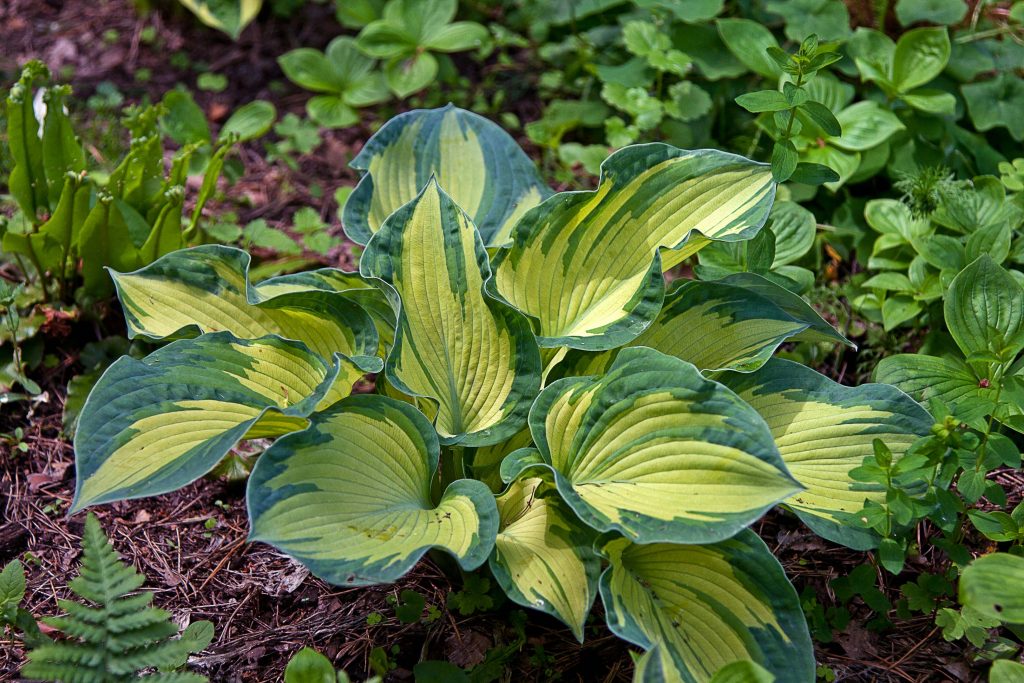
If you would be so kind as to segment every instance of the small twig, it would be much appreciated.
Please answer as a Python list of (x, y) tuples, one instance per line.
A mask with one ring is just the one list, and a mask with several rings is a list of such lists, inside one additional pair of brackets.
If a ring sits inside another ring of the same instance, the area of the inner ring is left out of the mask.
[(240, 549), (245, 543), (247, 539), (243, 538), (237, 541), (226, 553), (219, 563), (214, 568), (212, 571), (195, 592), (200, 593), (203, 589), (219, 572), (238, 549)]

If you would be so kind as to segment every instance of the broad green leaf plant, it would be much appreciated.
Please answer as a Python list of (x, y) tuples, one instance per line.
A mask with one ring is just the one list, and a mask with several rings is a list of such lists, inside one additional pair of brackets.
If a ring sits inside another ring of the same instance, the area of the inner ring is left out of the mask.
[[(446, 54), (484, 48), (490, 43), (490, 34), (484, 26), (472, 21), (453, 21), (458, 8), (457, 0), (387, 0), (377, 12), (371, 8), (357, 38), (342, 36), (335, 38), (324, 51), (303, 47), (286, 53), (277, 60), (288, 79), (305, 89), (319, 93), (307, 102), (308, 115), (320, 125), (331, 128), (344, 127), (357, 123), (359, 119), (356, 109), (386, 101), (393, 96), (403, 99), (436, 82), (443, 61), (448, 72), (455, 72)], [(354, 5), (343, 9), (355, 11), (354, 3), (339, 3), (339, 13), (343, 12), (342, 5)]]
[[(111, 295), (111, 282), (104, 269), (133, 270), (185, 246), (195, 238), (202, 209), (214, 192), (226, 156), (241, 133), (251, 128), (234, 117), (229, 133), (212, 147), (207, 129), (204, 145), (211, 151), (191, 215), (185, 217), (185, 188), (191, 162), (201, 145), (191, 140), (172, 156), (169, 171), (164, 169), (165, 151), (157, 125), (162, 107), (128, 108), (122, 122), (132, 132), (130, 149), (109, 174), (88, 167), (82, 145), (76, 136), (64, 104), (71, 90), (65, 86), (48, 86), (48, 69), (38, 61), (29, 62), (7, 96), (7, 138), (14, 164), (10, 176), (10, 192), (20, 211), (0, 226), (3, 250), (12, 256), (26, 275), (34, 272), (43, 300), (69, 302), (75, 294), (75, 285), (81, 282), (81, 294), (89, 300)], [(207, 124), (199, 112), (204, 131)]]
[[(175, 340), (142, 360), (122, 358), (103, 375), (84, 406), (76, 438), (77, 486), (73, 509), (170, 491), (206, 474), (242, 439), (280, 436), (258, 459), (247, 485), (252, 538), (283, 550), (332, 583), (352, 587), (396, 581), (429, 551), (448, 552), (466, 572), (486, 566), (512, 601), (560, 618), (582, 641), (586, 620), (599, 594), (610, 630), (648, 652), (638, 665), (637, 680), (707, 681), (731, 662), (752, 662), (782, 681), (814, 681), (814, 654), (797, 595), (769, 548), (747, 527), (780, 504), (828, 539), (846, 542), (841, 520), (886, 492), (848, 476), (882, 437), (897, 457), (933, 424), (925, 409), (889, 385), (841, 386), (808, 368), (770, 356), (785, 341), (846, 343), (803, 299), (761, 275), (737, 272), (713, 281), (683, 280), (668, 286), (662, 272), (712, 243), (735, 244), (754, 239), (768, 220), (776, 188), (769, 165), (713, 150), (687, 151), (659, 143), (627, 147), (607, 158), (597, 190), (551, 194), (505, 132), (483, 118), (450, 107), (409, 112), (385, 125), (355, 162), (365, 175), (343, 211), (346, 230), (365, 247), (357, 274), (328, 269), (251, 284), (243, 251), (212, 245), (175, 252), (138, 271), (112, 273), (133, 337)], [(376, 393), (352, 393), (365, 373), (376, 373)], [(859, 548), (878, 539), (861, 531)]]

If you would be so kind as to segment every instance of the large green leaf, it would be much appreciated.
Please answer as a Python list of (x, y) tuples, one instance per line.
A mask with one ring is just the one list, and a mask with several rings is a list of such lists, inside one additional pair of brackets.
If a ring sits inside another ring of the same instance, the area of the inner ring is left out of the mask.
[(842, 129), (842, 135), (830, 141), (837, 147), (847, 151), (863, 151), (876, 146), (886, 141), (895, 133), (906, 128), (897, 116), (874, 101), (865, 100), (856, 103), (840, 111), (837, 116)]
[(310, 428), (281, 438), (261, 456), (249, 478), (247, 495), (251, 529), (250, 540), (268, 542), (302, 562), (316, 575), (337, 585), (363, 585), (391, 582), (403, 575), (431, 548), (440, 548), (454, 555), (464, 569), (471, 570), (485, 562), (492, 549), (498, 525), (498, 515), (493, 496), (483, 483), (461, 479), (450, 484), (437, 505), (431, 501), (430, 488), (438, 465), (439, 451), (438, 439), (428, 420), (411, 405), (379, 395), (351, 396), (312, 418)]
[(876, 367), (873, 377), (875, 381), (892, 384), (924, 404), (935, 397), (951, 408), (955, 408), (959, 420), (980, 429), (984, 427), (984, 419), (995, 407), (994, 397), (998, 389), (995, 385), (982, 386), (971, 368), (959, 360), (922, 354), (899, 354), (882, 359)]
[(484, 292), (484, 284), (490, 275), (485, 248), (470, 218), (432, 179), (418, 196), (389, 217), (367, 246), (360, 263), (362, 274), (380, 278), (392, 286), (400, 299), (396, 340), (386, 364), (387, 379), (398, 389), (412, 396), (429, 398), (438, 404), (435, 426), (443, 443), (483, 446), (500, 442), (523, 427), (530, 404), (540, 387), (540, 355), (527, 321), (521, 314)]
[(773, 205), (770, 215), (770, 228), (775, 237), (775, 254), (772, 266), (777, 267), (795, 262), (806, 254), (814, 244), (817, 228), (817, 224), (813, 213), (795, 202), (789, 201), (779, 201)]
[(551, 191), (541, 180), (533, 163), (508, 134), (495, 124), (473, 113), (449, 105), (440, 109), (411, 111), (392, 118), (364, 146), (350, 165), (365, 174), (346, 202), (343, 212), (344, 227), (350, 238), (364, 245), (394, 211), (416, 197), (432, 175), (460, 207), (469, 214), (489, 247), (507, 242), (513, 226), (521, 215), (550, 195)]
[(584, 623), (596, 595), (600, 563), (592, 548), (595, 534), (580, 523), (551, 486), (538, 477), (515, 481), (497, 500), (501, 524), (490, 563), (493, 574), (507, 595), (518, 604), (549, 613), (564, 622), (582, 643)]
[(514, 230), (512, 245), (498, 251), (494, 260), (494, 286), (504, 299), (534, 319), (540, 345), (602, 350), (618, 347), (638, 335), (655, 318), (664, 294), (662, 268), (678, 263), (712, 240), (739, 241), (752, 238), (766, 222), (776, 189), (768, 166), (714, 150), (685, 151), (661, 143), (628, 147), (613, 154), (602, 164), (602, 176), (597, 191), (559, 193), (525, 215)]
[(869, 541), (862, 534), (844, 533), (840, 526), (844, 513), (855, 513), (863, 508), (865, 500), (883, 501), (886, 493), (882, 487), (853, 481), (848, 473), (863, 463), (864, 458), (872, 454), (874, 439), (881, 439), (899, 459), (914, 441), (928, 432), (933, 422), (927, 411), (899, 390), (883, 384), (868, 384), (855, 387), (843, 386), (800, 364), (775, 358), (753, 374), (729, 373), (720, 380), (760, 413), (769, 427), (783, 459), (792, 474), (806, 488), (784, 502), (817, 532), (833, 541), (860, 547)]
[(1011, 359), (1024, 345), (1024, 287), (986, 254), (974, 261), (956, 276), (950, 286), (944, 302), (945, 319), (951, 335), (965, 355), (979, 352), (1008, 353)]
[[(760, 368), (784, 341), (802, 334), (817, 324), (828, 325), (809, 306), (795, 315), (752, 289), (719, 281), (692, 281), (680, 281), (666, 297), (664, 305), (654, 322), (627, 346), (645, 346), (694, 364), (701, 371), (733, 370), (749, 372)], [(596, 353), (572, 350), (555, 373), (563, 376), (601, 374), (609, 367), (617, 354), (617, 350)], [(779, 287), (769, 282), (770, 287)]]
[(793, 338), (798, 341), (837, 343), (845, 344), (855, 348), (853, 344), (827, 322), (800, 296), (759, 275), (752, 273), (736, 273), (720, 280), (719, 283), (738, 286), (767, 299), (797, 320), (805, 322), (809, 325), (808, 329)]
[(689, 362), (705, 371), (728, 369), (751, 372), (762, 366), (784, 341), (807, 330), (821, 318), (815, 314), (798, 319), (768, 299), (749, 289), (721, 282), (685, 281), (666, 296), (665, 305), (654, 323), (629, 345), (647, 346)]
[(602, 550), (610, 565), (601, 577), (600, 590), (609, 627), (617, 636), (647, 649), (657, 648), (657, 661), (646, 665), (660, 668), (664, 677), (643, 680), (706, 682), (720, 669), (733, 661), (752, 660), (769, 671), (780, 681), (813, 681), (815, 670), (813, 649), (797, 594), (779, 564), (759, 536), (746, 529), (734, 537), (712, 545), (634, 544), (622, 538), (611, 539)]
[(179, 488), (210, 471), (243, 436), (269, 436), (302, 428), (333, 385), (344, 358), (329, 363), (303, 345), (270, 336), (253, 340), (239, 339), (225, 332), (174, 342), (139, 360), (126, 356), (113, 363), (98, 380), (83, 407), (75, 437), (77, 480), (72, 512), (103, 502), (154, 495)]
[(748, 68), (760, 75), (772, 79), (777, 79), (782, 73), (781, 67), (767, 54), (767, 48), (778, 48), (778, 42), (770, 30), (756, 21), (741, 18), (717, 19), (716, 24), (722, 40), (730, 51)]
[(893, 57), (891, 78), (893, 85), (901, 92), (908, 92), (917, 87), (927, 83), (939, 75), (948, 63), (951, 47), (946, 28), (942, 27), (915, 28), (903, 34), (898, 40)]
[(977, 558), (964, 570), (959, 587), (960, 602), (986, 615), (1013, 624), (1024, 623), (1024, 558), (1006, 553), (994, 553)]
[(326, 359), (339, 352), (353, 359), (366, 359), (367, 370), (375, 370), (371, 356), (377, 352), (378, 336), (370, 315), (345, 294), (311, 287), (303, 291), (295, 287), (296, 280), (286, 292), (280, 279), (264, 287), (250, 284), (248, 273), (250, 258), (245, 252), (231, 247), (208, 245), (174, 252), (135, 272), (112, 274), (128, 325), (130, 336), (160, 339), (187, 334), (227, 331), (241, 338), (254, 338), (270, 334), (300, 341)]
[(260, 295), (265, 298), (275, 297), (281, 294), (302, 292), (310, 290), (319, 290), (344, 293), (348, 299), (358, 304), (369, 314), (377, 330), (379, 341), (378, 354), (382, 356), (393, 346), (396, 323), (395, 313), (385, 294), (372, 278), (365, 277), (356, 272), (350, 272), (332, 268), (324, 268), (315, 270), (278, 276), (259, 282), (256, 288)]
[(530, 412), (530, 426), (537, 448), (521, 450), (505, 459), (500, 472), (506, 481), (514, 480), (521, 472), (538, 468), (553, 471), (557, 489), (583, 522), (600, 531), (616, 530), (638, 542), (711, 542), (727, 538), (757, 519), (771, 506), (801, 489), (783, 465), (766, 425), (756, 412), (725, 387), (702, 377), (693, 365), (644, 347), (623, 349), (606, 375), (599, 377), (569, 377), (553, 383), (541, 393)]
[(979, 132), (998, 127), (1005, 127), (1013, 139), (1019, 141), (1024, 140), (1024, 118), (1019, 115), (1024, 102), (1024, 80), (1008, 70), (991, 79), (962, 85), (961, 89), (972, 121)]

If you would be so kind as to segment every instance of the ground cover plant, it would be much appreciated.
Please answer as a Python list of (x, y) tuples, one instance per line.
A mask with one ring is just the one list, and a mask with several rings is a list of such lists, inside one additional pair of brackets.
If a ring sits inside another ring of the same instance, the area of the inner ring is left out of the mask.
[(0, 672), (43, 680), (163, 680), (608, 681), (1016, 680), (1021, 676), (1024, 509), (1021, 469), (1024, 150), (1017, 112), (1024, 68), (1024, 4), (998, 1), (794, 2), (311, 1), (134, 3), (118, 0), (60, 8), (18, 0), (0, 12), (12, 48), (1, 56), (4, 142), (0, 147), (0, 440), (5, 518), (0, 526)]

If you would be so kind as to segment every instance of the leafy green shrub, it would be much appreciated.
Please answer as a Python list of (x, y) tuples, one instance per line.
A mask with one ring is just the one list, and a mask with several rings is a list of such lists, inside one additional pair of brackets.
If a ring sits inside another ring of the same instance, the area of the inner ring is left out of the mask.
[[(66, 86), (51, 86), (36, 92), (35, 86), (49, 77), (46, 68), (40, 62), (30, 62), (7, 97), (7, 138), (14, 161), (9, 189), (20, 211), (3, 225), (3, 249), (18, 261), (28, 277), (27, 261), (35, 272), (43, 301), (55, 298), (69, 302), (80, 276), (83, 296), (96, 299), (113, 293), (104, 268), (135, 269), (186, 245), (195, 234), (199, 214), (212, 193), (230, 141), (219, 144), (207, 169), (189, 221), (183, 224), (184, 188), (191, 158), (198, 146), (186, 145), (173, 158), (169, 174), (164, 170), (164, 148), (157, 128), (159, 108), (129, 108), (123, 120), (132, 135), (131, 149), (109, 174), (87, 168), (86, 157), (63, 105), (70, 92)], [(40, 95), (46, 106), (41, 120), (35, 110), (33, 93)]]
[[(991, 476), (1000, 470), (1018, 472), (1022, 458), (1018, 443), (1024, 402), (1022, 398), (1019, 356), (1024, 346), (1020, 317), (1024, 304), (1024, 289), (1018, 280), (985, 253), (954, 277), (943, 295), (944, 319), (950, 338), (947, 344), (934, 344), (915, 354), (900, 354), (884, 358), (877, 366), (875, 378), (892, 383), (928, 405), (937, 422), (928, 436), (911, 445), (899, 459), (880, 441), (875, 442), (874, 453), (849, 474), (855, 480), (885, 488), (885, 499), (867, 501), (863, 509), (846, 517), (851, 530), (866, 529), (882, 537), (877, 549), (880, 565), (893, 574), (901, 574), (907, 559), (941, 550), (943, 560), (900, 588), (905, 597), (896, 604), (897, 617), (906, 619), (916, 612), (932, 617), (946, 641), (965, 639), (989, 659), (1008, 655), (1010, 640), (992, 637), (991, 630), (1000, 624), (1000, 614), (991, 605), (1005, 603), (1010, 612), (1019, 590), (1012, 579), (1012, 571), (998, 583), (985, 567), (1000, 567), (1000, 553), (973, 561), (971, 536), (1004, 545), (999, 549), (1020, 556), (1024, 531), (1024, 504), (1011, 505), (1001, 479)], [(1007, 662), (993, 666), (990, 680), (997, 680), (1014, 667)], [(952, 601), (958, 576), (962, 608)], [(872, 607), (885, 622), (889, 605)], [(825, 628), (820, 616), (815, 630)], [(1002, 619), (1013, 624), (1013, 615)], [(1005, 561), (1011, 567), (1016, 557)]]
[[(138, 271), (113, 275), (132, 336), (177, 340), (140, 361), (124, 356), (103, 374), (82, 411), (76, 438), (77, 487), (73, 508), (166, 492), (208, 473), (243, 437), (280, 436), (259, 458), (247, 484), (252, 539), (272, 543), (336, 585), (364, 585), (395, 581), (432, 548), (448, 551), (466, 571), (486, 564), (510, 600), (557, 616), (582, 640), (584, 622), (599, 593), (612, 631), (647, 651), (637, 670), (705, 680), (729, 662), (751, 660), (786, 680), (810, 680), (815, 672), (810, 641), (798, 597), (764, 543), (747, 527), (776, 504), (784, 504), (820, 535), (849, 543), (844, 515), (886, 495), (884, 486), (860, 484), (849, 476), (882, 437), (897, 460), (933, 423), (926, 412), (904, 394), (886, 385), (840, 386), (807, 367), (770, 357), (783, 341), (846, 342), (797, 295), (757, 273), (734, 273), (715, 281), (682, 280), (667, 288), (662, 272), (712, 244), (735, 244), (756, 238), (770, 216), (776, 188), (769, 166), (713, 150), (690, 152), (662, 144), (630, 146), (607, 159), (596, 191), (551, 194), (508, 135), (484, 118), (450, 107), (406, 113), (383, 126), (355, 163), (366, 172), (344, 209), (349, 237), (365, 245), (358, 274), (326, 269), (250, 283), (246, 253), (216, 245), (175, 252)], [(366, 372), (377, 372), (377, 395), (348, 395)], [(860, 529), (857, 543), (878, 544), (878, 534)]]
[[(362, 27), (356, 40), (345, 36), (336, 37), (323, 52), (310, 48), (298, 48), (283, 55), (277, 60), (288, 79), (306, 89), (321, 93), (307, 101), (307, 111), (311, 119), (326, 127), (346, 127), (359, 121), (355, 109), (383, 102), (393, 94), (402, 99), (429, 86), (438, 77), (439, 63), (437, 53), (459, 52), (482, 47), (489, 41), (489, 34), (482, 25), (467, 21), (453, 22), (458, 6), (457, 0), (389, 0), (385, 3), (362, 3), (366, 11), (356, 15), (344, 14), (344, 22)], [(382, 67), (377, 69), (377, 59), (384, 60)], [(448, 63), (446, 71), (453, 72), (453, 67)], [(338, 3), (340, 12), (346, 3)]]
[(162, 672), (145, 676), (147, 681), (181, 682), (206, 681), (206, 677), (175, 670), (185, 666), (189, 654), (200, 652), (208, 646), (213, 636), (212, 624), (202, 621), (191, 624), (180, 635), (168, 612), (151, 607), (152, 592), (137, 592), (145, 577), (122, 561), (104, 535), (96, 517), (91, 514), (86, 518), (80, 575), (69, 583), (69, 588), (87, 603), (59, 599), (58, 606), (66, 612), (66, 616), (44, 618), (45, 623), (69, 638), (65, 640), (52, 641), (41, 635), (32, 616), (17, 606), (26, 591), (22, 566), (16, 561), (6, 567), (0, 577), (0, 621), (15, 625), (25, 633), (25, 642), (29, 647), (28, 662), (20, 673), (26, 680), (110, 683), (137, 680), (141, 671), (158, 667)]

